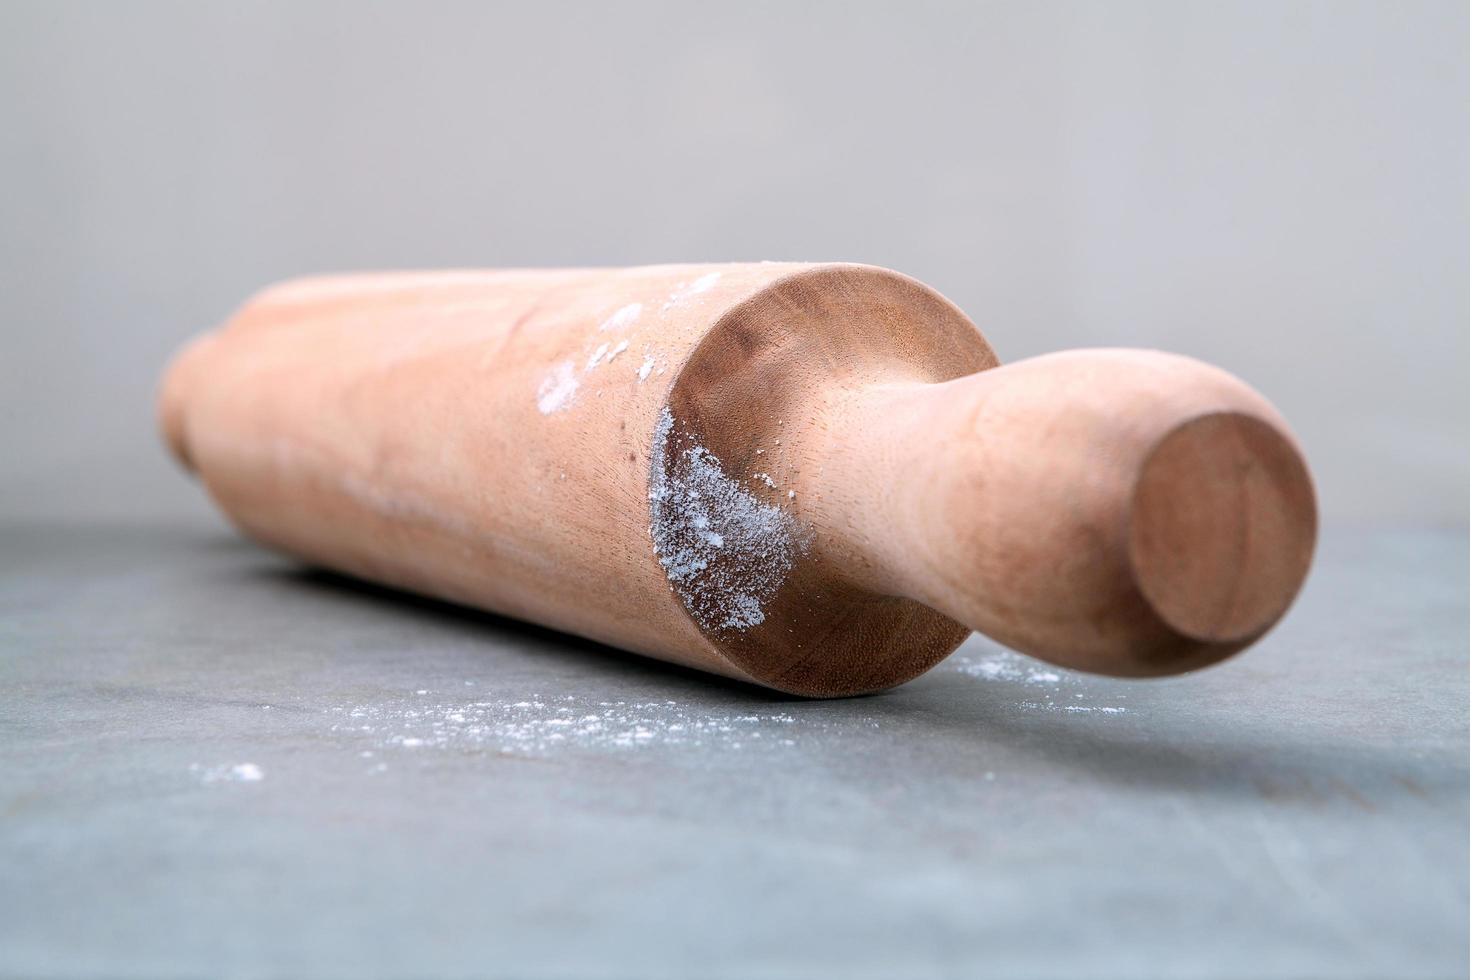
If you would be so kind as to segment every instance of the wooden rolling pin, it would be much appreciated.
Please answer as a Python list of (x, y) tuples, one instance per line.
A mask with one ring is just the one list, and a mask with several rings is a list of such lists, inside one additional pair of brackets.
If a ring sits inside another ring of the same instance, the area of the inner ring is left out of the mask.
[(976, 628), (1012, 648), (1065, 667), (1123, 676), (1167, 675), (1211, 664), (1259, 639), (1286, 611), (1308, 570), (1317, 529), (1313, 486), (1296, 443), (1272, 405), (1231, 375), (1190, 359), (1150, 351), (1090, 350), (1051, 354), (1002, 367), (975, 325), (934, 290), (894, 272), (859, 265), (758, 263), (613, 269), (411, 273), (309, 279), (272, 287), (249, 302), (226, 327), (198, 338), (177, 357), (161, 390), (161, 423), (170, 447), (245, 534), (313, 563), (803, 696), (848, 695), (890, 687), (931, 668)]

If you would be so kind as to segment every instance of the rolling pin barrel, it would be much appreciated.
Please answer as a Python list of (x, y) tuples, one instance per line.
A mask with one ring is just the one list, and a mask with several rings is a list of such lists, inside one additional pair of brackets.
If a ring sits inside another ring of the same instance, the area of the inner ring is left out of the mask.
[(805, 696), (839, 696), (883, 689), (918, 675), (948, 655), (974, 629), (1057, 665), (1125, 676), (1165, 675), (1209, 664), (1255, 641), (1285, 612), (1307, 572), (1316, 532), (1309, 474), (1283, 420), (1265, 400), (1232, 376), (1189, 359), (1144, 351), (1074, 351), (1001, 366), (974, 324), (935, 291), (900, 274), (867, 266), (754, 263), (609, 269), (381, 274), (304, 280), (271, 288), (176, 357), (159, 398), (160, 424), (169, 447), (245, 534), (314, 564), (579, 634), (611, 645)]

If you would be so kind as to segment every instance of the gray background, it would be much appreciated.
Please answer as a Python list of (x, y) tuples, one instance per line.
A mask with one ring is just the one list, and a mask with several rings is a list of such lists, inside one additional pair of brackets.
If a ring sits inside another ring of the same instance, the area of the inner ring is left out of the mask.
[(1470, 347), (1470, 5), (1398, 3), (1126, 4), (588, 4), (2, 4), (0, 22), (0, 516), (34, 519), (149, 519), (208, 511), (198, 491), (171, 469), (152, 431), (151, 391), (170, 351), (270, 280), (306, 272), (377, 267), (603, 264), (768, 258), (860, 260), (894, 267), (932, 283), (968, 310), (1007, 360), (1072, 345), (1149, 345), (1190, 353), (1233, 369), (1277, 402), (1305, 440), (1329, 520), (1464, 524), (1470, 517), (1470, 389), (1462, 382)]

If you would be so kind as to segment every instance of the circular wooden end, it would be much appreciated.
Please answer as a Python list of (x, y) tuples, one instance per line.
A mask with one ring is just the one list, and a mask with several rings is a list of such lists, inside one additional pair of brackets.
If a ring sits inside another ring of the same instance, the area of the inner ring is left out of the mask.
[[(758, 503), (789, 514), (808, 531), (801, 554), (779, 555), (780, 586), (762, 599), (757, 614), (746, 618), (744, 609), (710, 611), (696, 596), (684, 596), (686, 609), (712, 647), (743, 676), (784, 692), (811, 697), (847, 696), (886, 689), (919, 675), (949, 654), (970, 632), (969, 628), (915, 601), (873, 592), (855, 584), (831, 534), (804, 523), (805, 499), (783, 489), (801, 476), (803, 461), (786, 456), (781, 441), (815, 425), (811, 408), (834, 390), (855, 390), (892, 381), (942, 382), (996, 365), (995, 356), (975, 326), (947, 300), (922, 284), (887, 270), (861, 266), (819, 266), (778, 281), (727, 312), (711, 329), (681, 368), (668, 400), (671, 443), (654, 461), (653, 486), (674, 481), (674, 467), (693, 445), (728, 473), (739, 475), (742, 492)], [(732, 568), (730, 540), (689, 565), (714, 586), (740, 577)]]
[(1127, 547), (1138, 589), (1163, 623), (1186, 638), (1222, 646), (1222, 656), (1266, 632), (1284, 613), (1300, 589), (1309, 567), (1316, 537), (1316, 506), (1310, 475), (1294, 443), (1268, 422), (1242, 413), (1224, 412), (1200, 416), (1172, 429), (1153, 449), (1144, 463), (1133, 495)]

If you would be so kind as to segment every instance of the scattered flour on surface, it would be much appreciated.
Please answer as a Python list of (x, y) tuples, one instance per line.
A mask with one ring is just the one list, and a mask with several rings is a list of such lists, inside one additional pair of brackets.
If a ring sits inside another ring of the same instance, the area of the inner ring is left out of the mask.
[(638, 369), (637, 374), (640, 383), (645, 381), (655, 366), (655, 358), (652, 354), (648, 354)]
[(627, 349), (628, 345), (628, 340), (622, 340), (612, 348), (606, 357), (606, 363), (610, 363), (621, 353)]
[[(1045, 689), (1047, 693), (1042, 700), (1031, 699), (1017, 702), (1024, 709), (1060, 711), (1071, 713), (1121, 714), (1127, 711), (1125, 707), (1109, 705), (1081, 705), (1056, 700), (1067, 694), (1071, 686), (1080, 682), (1080, 678), (1037, 663), (1011, 651), (995, 650), (978, 657), (957, 653), (949, 661), (954, 671), (988, 681), (1020, 683), (1028, 687)], [(1086, 700), (1088, 695), (1078, 692), (1071, 692), (1072, 700)]]
[(375, 759), (375, 752), (448, 750), (479, 751), (538, 756), (557, 751), (619, 751), (671, 746), (700, 746), (734, 750), (764, 746), (779, 752), (796, 745), (803, 732), (878, 728), (872, 719), (852, 719), (830, 722), (765, 708), (714, 709), (700, 705), (685, 706), (673, 700), (600, 700), (574, 695), (555, 697), (523, 695), (498, 698), (439, 698), (391, 697), (374, 702), (333, 705), (329, 710), (338, 719), (330, 728), (336, 737), (370, 740), (375, 749), (357, 751), (359, 759)]
[(601, 343), (594, 351), (587, 361), (585, 369), (589, 371), (595, 367), (603, 356), (608, 350), (610, 345), (607, 343)]
[(260, 782), (264, 777), (264, 772), (257, 764), (247, 762), (231, 765), (205, 766), (199, 763), (190, 764), (189, 770), (198, 775), (201, 783), (208, 784), (223, 782)]
[(724, 472), (718, 459), (708, 450), (677, 432), (671, 411), (663, 409), (653, 439), (649, 498), (654, 551), (674, 589), (697, 624), (708, 630), (746, 629), (764, 622), (764, 604), (777, 593), (797, 559), (808, 547), (809, 535), (793, 515), (774, 504), (763, 503)]
[(1058, 684), (1063, 678), (1057, 671), (1036, 664), (1017, 654), (1006, 651), (996, 651), (977, 659), (959, 653), (950, 659), (954, 669), (969, 676), (992, 680), (1019, 681), (1033, 685)]
[(571, 404), (579, 385), (574, 362), (566, 361), (555, 366), (545, 377), (541, 383), (537, 393), (537, 405), (542, 414), (551, 414), (565, 409)]
[(620, 330), (631, 326), (638, 318), (642, 310), (642, 303), (634, 302), (621, 307), (605, 319), (598, 327), (599, 331), (606, 331), (612, 329)]

